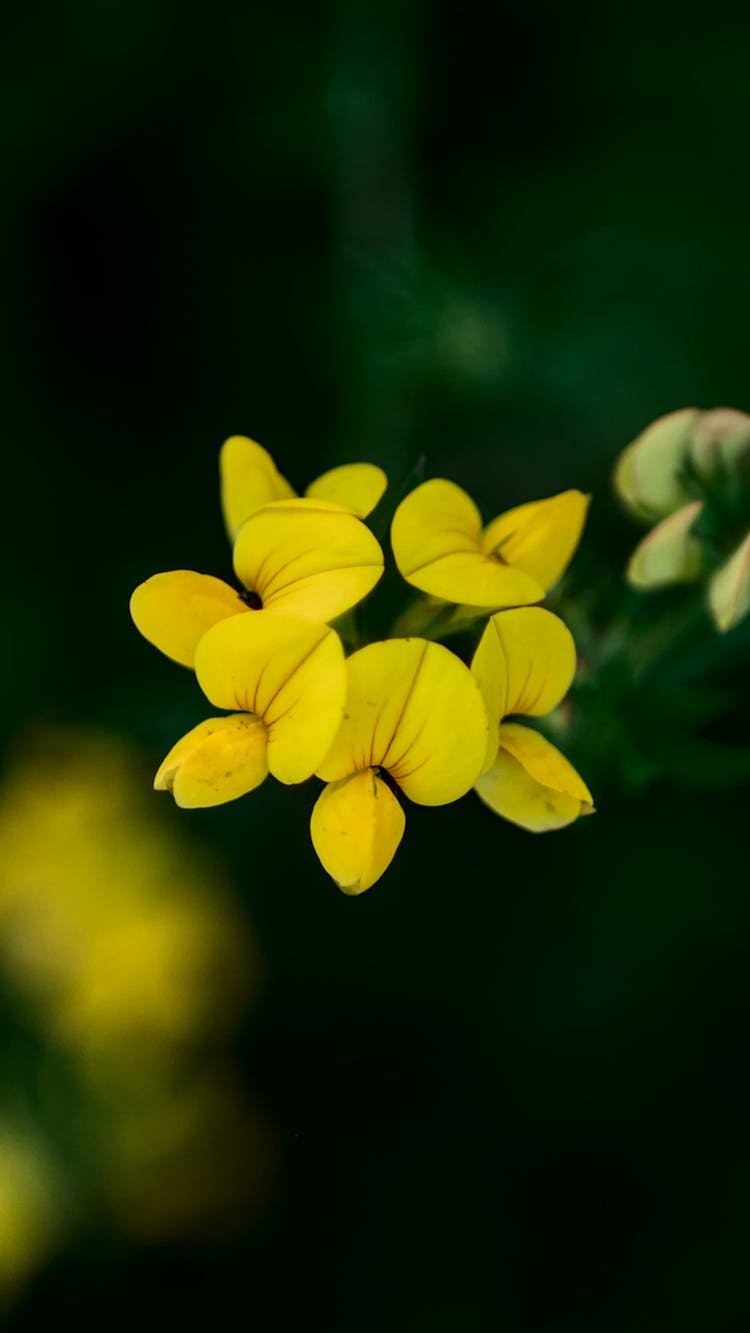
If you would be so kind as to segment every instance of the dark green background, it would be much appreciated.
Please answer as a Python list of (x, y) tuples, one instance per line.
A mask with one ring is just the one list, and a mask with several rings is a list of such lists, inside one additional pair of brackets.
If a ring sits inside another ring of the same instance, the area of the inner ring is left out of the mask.
[[(217, 446), (234, 431), (260, 439), (296, 485), (351, 457), (381, 462), (396, 485), (423, 452), (428, 474), (453, 476), (493, 512), (572, 485), (595, 494), (587, 551), (591, 570), (619, 567), (636, 536), (607, 494), (614, 456), (653, 416), (685, 405), (750, 407), (747, 20), (738, 25), (729, 6), (540, 4), (510, 10), (479, 3), (197, 6), (154, 0), (73, 3), (23, 6), (4, 19), (0, 85), (3, 286), (2, 337), (5, 736), (39, 716), (108, 723), (144, 745), (144, 783), (172, 741), (204, 714), (194, 680), (156, 655), (129, 625), (129, 591), (152, 572), (180, 566), (229, 575), (216, 483)], [(284, 1157), (280, 1192), (261, 1230), (233, 1249), (146, 1253), (84, 1250), (39, 1279), (8, 1325), (18, 1331), (74, 1320), (79, 1328), (281, 1327), (348, 1330), (624, 1333), (741, 1328), (747, 1319), (748, 1013), (747, 793), (658, 783), (636, 797), (604, 783), (595, 819), (538, 839), (498, 822), (472, 798), (440, 812), (409, 809), (406, 841), (386, 878), (360, 901), (341, 897), (316, 864), (306, 833), (314, 786), (293, 793), (268, 783), (255, 797), (210, 813), (164, 812), (223, 850), (235, 871), (266, 957), (267, 987), (239, 1051), (247, 1081), (278, 1125)]]

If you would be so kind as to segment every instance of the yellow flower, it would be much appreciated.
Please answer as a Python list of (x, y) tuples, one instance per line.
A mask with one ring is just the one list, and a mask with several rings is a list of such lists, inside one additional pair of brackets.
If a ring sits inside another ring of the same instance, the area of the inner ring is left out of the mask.
[[(296, 493), (287, 480), (279, 473), (271, 456), (262, 446), (247, 437), (236, 435), (226, 440), (220, 452), (220, 474), (222, 509), (229, 538), (233, 541), (245, 520), (258, 509), (272, 502), (295, 498)], [(310, 498), (334, 502), (360, 518), (366, 518), (373, 510), (387, 488), (387, 479), (382, 469), (370, 463), (356, 463), (335, 468), (321, 475), (306, 488), (305, 495)]]
[(311, 818), (311, 838), (322, 865), (344, 892), (358, 895), (376, 882), (390, 863), (402, 838), (405, 822), (401, 806), (381, 774), (385, 772), (404, 795), (417, 804), (436, 806), (451, 802), (468, 792), (478, 777), (486, 755), (488, 726), (481, 696), (467, 667), (445, 647), (422, 639), (393, 639), (368, 645), (351, 656), (346, 664), (348, 686), (345, 716), (332, 748), (316, 771), (327, 785), (318, 799)]
[(260, 612), (254, 617), (235, 616), (219, 623), (203, 636), (196, 650), (195, 666), (198, 682), (211, 703), (233, 713), (200, 723), (176, 744), (160, 766), (154, 782), (156, 790), (170, 790), (180, 807), (206, 807), (224, 803), (246, 794), (262, 783), (269, 772), (284, 784), (300, 783), (313, 775), (329, 749), (342, 719), (346, 688), (346, 676), (343, 651), (338, 635), (326, 626)]
[(590, 498), (573, 489), (544, 500), (524, 504), (499, 515), (483, 529), (480, 513), (471, 498), (460, 487), (445, 479), (432, 479), (419, 486), (403, 500), (395, 512), (390, 536), (396, 563), (405, 580), (423, 592), (446, 601), (488, 609), (537, 602), (558, 581), (571, 559), (579, 541)]
[(372, 533), (354, 514), (329, 501), (308, 499), (291, 499), (272, 502), (254, 513), (243, 525), (234, 546), (233, 560), (236, 574), (244, 589), (239, 592), (218, 578), (184, 570), (156, 574), (135, 589), (130, 602), (131, 617), (142, 634), (166, 655), (186, 666), (193, 666), (197, 644), (211, 627), (231, 617), (260, 609), (321, 623), (334, 619), (363, 599), (381, 578), (384, 563), (382, 550)]
[(481, 691), (490, 721), (490, 739), (483, 772), (474, 787), (483, 802), (500, 815), (533, 833), (563, 827), (582, 815), (593, 811), (593, 799), (584, 782), (558, 749), (532, 728), (504, 720), (508, 715), (543, 716), (555, 708), (570, 688), (576, 665), (575, 645), (568, 629), (559, 618), (540, 608), (522, 608), (499, 612), (490, 619), (472, 661), (472, 671)]

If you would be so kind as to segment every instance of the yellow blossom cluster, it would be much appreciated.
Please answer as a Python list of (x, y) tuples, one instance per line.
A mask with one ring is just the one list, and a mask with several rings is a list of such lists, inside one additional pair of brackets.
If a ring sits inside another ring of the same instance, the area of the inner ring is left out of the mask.
[[(194, 669), (202, 692), (221, 715), (206, 719), (175, 744), (159, 768), (154, 783), (184, 807), (215, 806), (253, 791), (269, 774), (284, 784), (300, 783), (315, 776), (325, 783), (312, 812), (311, 837), (320, 862), (342, 890), (356, 895), (375, 883), (389, 865), (404, 834), (405, 818), (399, 796), (433, 807), (455, 801), (472, 789), (497, 813), (532, 832), (561, 827), (593, 808), (590, 792), (573, 768), (540, 733), (507, 718), (542, 716), (556, 706), (568, 690), (575, 670), (575, 650), (569, 631), (558, 617), (536, 605), (563, 574), (579, 542), (589, 499), (576, 489), (506, 511), (484, 526), (476, 504), (460, 487), (445, 479), (427, 480), (404, 498), (392, 515), (391, 544), (396, 567), (408, 585), (426, 595), (399, 623), (419, 625), (424, 633), (400, 635), (364, 644), (347, 656), (334, 622), (373, 591), (385, 568), (383, 549), (365, 522), (387, 489), (384, 472), (370, 463), (351, 464), (325, 473), (299, 498), (265, 449), (247, 437), (233, 436), (221, 447), (220, 466), (222, 504), (238, 587), (190, 570), (157, 574), (137, 588), (130, 602), (133, 621), (146, 638), (171, 658)], [(473, 658), (468, 664), (429, 633), (442, 615), (443, 632), (487, 619)]]

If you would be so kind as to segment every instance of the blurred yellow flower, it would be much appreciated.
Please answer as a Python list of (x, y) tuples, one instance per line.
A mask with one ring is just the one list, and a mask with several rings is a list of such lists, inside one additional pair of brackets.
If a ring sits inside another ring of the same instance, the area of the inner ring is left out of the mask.
[(398, 505), (391, 528), (392, 549), (399, 570), (408, 583), (435, 598), (487, 609), (538, 602), (559, 579), (576, 551), (585, 520), (589, 497), (574, 489), (543, 500), (524, 504), (501, 514), (483, 528), (481, 516), (472, 499), (459, 486), (445, 479), (432, 479), (417, 487)]
[(155, 789), (171, 791), (178, 805), (188, 807), (215, 806), (237, 798), (258, 787), (269, 773), (285, 784), (299, 783), (312, 776), (331, 745), (343, 715), (346, 687), (343, 649), (336, 633), (326, 626), (261, 612), (253, 618), (233, 617), (214, 626), (198, 643), (195, 660), (197, 679), (210, 702), (220, 708), (242, 710), (200, 723), (175, 745), (156, 772)]
[(328, 784), (318, 799), (311, 818), (311, 838), (322, 865), (345, 893), (359, 894), (374, 884), (388, 867), (401, 841), (405, 824), (403, 810), (384, 777), (384, 773), (412, 802), (433, 807), (455, 801), (470, 789), (481, 770), (487, 747), (487, 720), (479, 691), (465, 665), (442, 645), (415, 638), (372, 643), (352, 655), (346, 662), (348, 684), (346, 710), (341, 728), (317, 775)]
[(503, 720), (509, 715), (544, 716), (558, 705), (569, 689), (575, 672), (576, 654), (572, 635), (560, 619), (544, 609), (532, 607), (498, 612), (489, 620), (470, 667), (483, 696), (490, 723), (490, 738), (483, 771), (475, 786), (480, 799), (498, 814), (533, 833), (560, 828), (593, 811), (593, 799), (585, 783), (561, 753), (538, 732), (520, 724)]
[(29, 739), (7, 779), (0, 800), (0, 964), (14, 989), (37, 1008), (47, 1027), (63, 1045), (93, 1052), (113, 1043), (123, 1051), (132, 1040), (138, 1049), (126, 1051), (128, 1060), (211, 1031), (248, 995), (255, 973), (254, 952), (248, 930), (211, 868), (185, 843), (168, 834), (152, 812), (146, 813), (140, 801), (140, 767), (127, 747), (111, 738), (72, 730)]
[[(248, 437), (235, 435), (225, 441), (220, 452), (220, 476), (222, 509), (229, 538), (233, 542), (246, 519), (260, 508), (272, 502), (295, 498), (297, 492), (278, 471), (273, 459), (266, 449)], [(321, 475), (306, 488), (305, 496), (316, 500), (331, 501), (364, 520), (372, 511), (387, 488), (387, 479), (382, 469), (370, 463), (355, 463), (334, 468)]]
[(380, 579), (384, 567), (383, 553), (375, 537), (355, 515), (335, 503), (316, 499), (279, 500), (255, 511), (242, 526), (234, 546), (234, 570), (245, 591), (239, 591), (217, 578), (182, 569), (154, 575), (133, 591), (130, 604), (131, 618), (143, 636), (168, 656), (189, 668), (194, 665), (196, 647), (207, 630), (225, 619), (262, 609), (323, 624), (344, 613), (365, 597)]
[[(240, 1233), (263, 1205), (272, 1181), (277, 1153), (274, 1136), (247, 1099), (228, 1063), (226, 1032), (244, 1013), (258, 982), (259, 962), (248, 923), (212, 863), (142, 802), (142, 761), (114, 737), (75, 729), (58, 729), (26, 738), (0, 789), (0, 971), (3, 991), (36, 1034), (28, 1058), (33, 1087), (34, 1123), (24, 1111), (23, 1064), (13, 1050), (14, 1117), (0, 1116), (0, 1303), (9, 1301), (54, 1250), (69, 1242), (77, 1225), (108, 1227), (146, 1243)], [(62, 1162), (58, 1140), (61, 1105), (74, 1152)]]
[(0, 1120), (0, 1309), (6, 1306), (17, 1290), (47, 1257), (56, 1240), (60, 1223), (59, 1211), (60, 1201), (56, 1171), (44, 1150), (43, 1145), (13, 1124)]

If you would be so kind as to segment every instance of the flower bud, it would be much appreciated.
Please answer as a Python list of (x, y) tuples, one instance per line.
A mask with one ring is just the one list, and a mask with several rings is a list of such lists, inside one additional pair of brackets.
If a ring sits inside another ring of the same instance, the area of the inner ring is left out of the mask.
[(709, 585), (709, 605), (716, 627), (723, 632), (728, 631), (740, 622), (750, 609), (750, 534), (749, 532), (734, 553), (713, 576)]
[(750, 472), (750, 415), (730, 408), (719, 408), (702, 414), (694, 429), (690, 449), (690, 459), (700, 480), (709, 483), (722, 480), (726, 475), (745, 468)]
[(641, 589), (649, 589), (692, 580), (699, 575), (702, 563), (702, 553), (700, 541), (693, 532), (693, 526), (703, 507), (702, 501), (695, 501), (683, 507), (663, 520), (642, 540), (632, 555), (627, 571), (627, 577), (632, 586)]
[(681, 475), (688, 453), (692, 430), (700, 415), (698, 409), (688, 408), (671, 413), (654, 421), (624, 450), (617, 463), (614, 478), (615, 488), (628, 509), (634, 516), (647, 522), (654, 522), (666, 517), (686, 503), (689, 497), (682, 484)]

